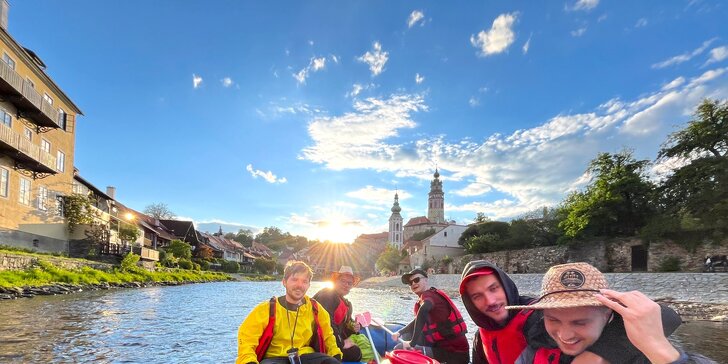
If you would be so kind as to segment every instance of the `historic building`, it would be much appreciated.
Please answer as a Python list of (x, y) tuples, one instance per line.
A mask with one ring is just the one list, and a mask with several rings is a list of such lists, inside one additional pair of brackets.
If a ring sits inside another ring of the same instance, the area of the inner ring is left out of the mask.
[(0, 114), (0, 244), (14, 245), (44, 251), (67, 251), (68, 234), (59, 201), (64, 196), (72, 193), (74, 179), (75, 127), (76, 116), (83, 113), (74, 103), (45, 72), (46, 66), (38, 55), (15, 40), (8, 31), (8, 14), (9, 6), (6, 0), (0, 0)]
[(404, 239), (403, 226), (403, 219), (400, 213), (402, 208), (399, 205), (399, 201), (398, 193), (395, 193), (394, 203), (391, 209), (392, 214), (390, 215), (389, 222), (389, 226), (388, 241), (399, 249), (401, 249), (403, 244)]

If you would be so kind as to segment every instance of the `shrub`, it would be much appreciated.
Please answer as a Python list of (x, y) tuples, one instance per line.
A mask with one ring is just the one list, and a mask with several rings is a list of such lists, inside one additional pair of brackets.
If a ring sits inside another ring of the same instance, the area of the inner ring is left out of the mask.
[(190, 270), (193, 269), (193, 263), (188, 259), (186, 259), (182, 258), (184, 259), (179, 259), (178, 264), (180, 269), (186, 269)]
[(240, 267), (238, 263), (233, 261), (226, 261), (224, 262), (223, 263), (223, 271), (227, 273), (237, 273), (240, 269)]
[(130, 252), (123, 259), (120, 264), (121, 268), (122, 271), (127, 272), (136, 270), (138, 261), (139, 261), (140, 257), (139, 255), (134, 254)]
[(200, 260), (202, 261), (199, 261), (200, 268), (203, 270), (207, 270), (206, 271), (210, 269), (210, 264), (209, 262), (205, 260)]
[(669, 256), (662, 260), (659, 265), (658, 270), (662, 272), (676, 272), (681, 270), (681, 262), (679, 258), (675, 256)]

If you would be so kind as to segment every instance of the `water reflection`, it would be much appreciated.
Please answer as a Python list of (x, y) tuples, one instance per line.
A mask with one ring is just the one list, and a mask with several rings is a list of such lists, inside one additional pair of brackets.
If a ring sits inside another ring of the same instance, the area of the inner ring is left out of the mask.
[[(48, 296), (0, 302), (0, 362), (7, 363), (50, 362), (59, 363), (95, 362), (134, 363), (217, 363), (234, 361), (236, 350), (236, 335), (238, 326), (255, 305), (283, 292), (280, 282), (240, 282), (86, 292), (63, 296)], [(381, 291), (354, 288), (349, 296), (356, 310), (368, 310), (377, 318), (389, 321), (407, 322), (413, 316), (414, 295), (404, 290)], [(728, 362), (728, 344), (722, 339), (728, 335), (728, 324), (698, 322), (685, 324), (674, 335), (686, 348), (700, 352), (722, 362)], [(309, 293), (314, 294), (322, 285), (314, 282)], [(466, 314), (471, 338), (475, 327)], [(460, 301), (454, 301), (465, 312)]]

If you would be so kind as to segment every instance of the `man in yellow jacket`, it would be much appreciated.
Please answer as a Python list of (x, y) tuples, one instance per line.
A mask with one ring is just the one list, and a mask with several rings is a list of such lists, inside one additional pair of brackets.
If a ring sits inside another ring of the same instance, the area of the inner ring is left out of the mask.
[(284, 271), (283, 285), (286, 290), (286, 294), (257, 305), (240, 326), (238, 333), (238, 352), (236, 364), (259, 363), (264, 364), (339, 364), (343, 353), (338, 347), (331, 326), (329, 313), (315, 301), (306, 296), (313, 273), (310, 267), (304, 263), (296, 261), (288, 264)]

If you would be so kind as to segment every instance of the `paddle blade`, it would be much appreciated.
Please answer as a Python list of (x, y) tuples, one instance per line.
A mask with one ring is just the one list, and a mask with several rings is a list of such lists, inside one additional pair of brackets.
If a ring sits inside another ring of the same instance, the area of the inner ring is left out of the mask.
[(368, 327), (371, 323), (371, 315), (368, 311), (355, 315), (355, 320), (363, 327)]

